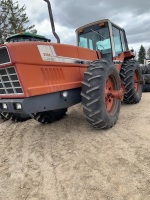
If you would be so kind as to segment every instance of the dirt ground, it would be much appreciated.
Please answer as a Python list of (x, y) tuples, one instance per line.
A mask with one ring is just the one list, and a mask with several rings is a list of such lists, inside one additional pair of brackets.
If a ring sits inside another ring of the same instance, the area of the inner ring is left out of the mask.
[(35, 121), (31, 120), (21, 123), (13, 123), (9, 121), (4, 122), (0, 120), (0, 200), (150, 200), (150, 93), (144, 93), (142, 100), (139, 104), (133, 105), (128, 105), (122, 104), (120, 116), (117, 124), (111, 129), (104, 131), (93, 130), (86, 122), (83, 115), (81, 105), (74, 106), (69, 110), (67, 115), (64, 119), (49, 125), (42, 125)]

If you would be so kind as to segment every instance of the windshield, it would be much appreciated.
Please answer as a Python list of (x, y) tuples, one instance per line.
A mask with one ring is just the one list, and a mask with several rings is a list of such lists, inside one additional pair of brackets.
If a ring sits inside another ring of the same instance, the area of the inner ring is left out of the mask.
[(112, 58), (112, 53), (110, 37), (109, 31), (108, 27), (103, 27), (105, 28), (100, 28), (97, 30), (90, 29), (90, 32), (84, 33), (83, 32), (80, 36), (79, 34), (79, 47), (88, 48), (92, 50), (99, 50), (101, 52), (102, 56), (102, 57), (111, 58)]

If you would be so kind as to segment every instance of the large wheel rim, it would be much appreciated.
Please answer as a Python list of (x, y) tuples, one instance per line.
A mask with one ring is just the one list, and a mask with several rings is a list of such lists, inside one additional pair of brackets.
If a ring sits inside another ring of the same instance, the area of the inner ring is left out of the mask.
[(106, 82), (105, 91), (105, 104), (107, 112), (111, 113), (114, 107), (115, 101), (114, 97), (111, 95), (112, 91), (115, 89), (116, 83), (115, 79), (113, 75), (110, 75), (107, 80)]

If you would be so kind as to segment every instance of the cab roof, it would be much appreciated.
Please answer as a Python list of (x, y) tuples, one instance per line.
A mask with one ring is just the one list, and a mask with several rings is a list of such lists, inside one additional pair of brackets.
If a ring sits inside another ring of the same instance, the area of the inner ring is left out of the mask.
[(21, 36), (22, 37), (26, 36), (35, 38), (48, 40), (50, 39), (48, 39), (44, 36), (39, 35), (27, 32), (19, 32), (21, 33), (17, 33), (10, 36), (6, 38), (6, 41), (9, 41), (11, 39), (16, 38)]
[(114, 23), (112, 22), (108, 19), (103, 19), (101, 20), (100, 20), (93, 22), (87, 24), (80, 27), (75, 30), (76, 33), (80, 31), (82, 29), (86, 28), (87, 27), (91, 27), (89, 26), (95, 25), (106, 22), (110, 23), (114, 25), (120, 29), (125, 30)]

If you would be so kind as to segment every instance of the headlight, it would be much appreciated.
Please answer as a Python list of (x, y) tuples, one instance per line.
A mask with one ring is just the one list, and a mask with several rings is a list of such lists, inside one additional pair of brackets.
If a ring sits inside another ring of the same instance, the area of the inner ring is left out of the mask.
[(7, 110), (8, 107), (6, 103), (3, 103), (2, 106), (3, 109)]
[(15, 106), (16, 110), (22, 110), (22, 105), (20, 103), (16, 103)]
[(65, 98), (67, 98), (68, 94), (67, 90), (66, 92), (65, 90), (63, 93), (62, 91), (62, 96)]

